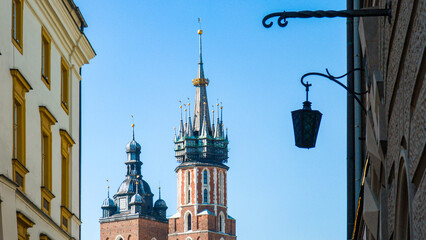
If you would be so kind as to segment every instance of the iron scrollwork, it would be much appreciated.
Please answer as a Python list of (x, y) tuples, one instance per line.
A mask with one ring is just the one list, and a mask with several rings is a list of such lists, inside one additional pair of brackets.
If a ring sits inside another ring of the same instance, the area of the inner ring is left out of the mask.
[(308, 101), (308, 94), (309, 88), (313, 85), (308, 82), (304, 83), (306, 82), (303, 81), (305, 77), (313, 75), (324, 77), (336, 83), (345, 89), (348, 93), (352, 95), (359, 104), (365, 113), (367, 112), (361, 101), (357, 96), (362, 95), (363, 95), (369, 92), (369, 90), (368, 90), (364, 92), (356, 92), (339, 81), (337, 79), (343, 78), (344, 77), (351, 73), (355, 72), (356, 71), (363, 71), (363, 69), (361, 68), (356, 68), (351, 71), (343, 75), (339, 76), (335, 76), (331, 75), (327, 68), (326, 71), (327, 74), (315, 72), (312, 72), (304, 74), (301, 78), (301, 83), (306, 89), (306, 101)]
[[(284, 27), (288, 25), (287, 17), (288, 18), (328, 18), (341, 17), (345, 18), (356, 17), (367, 17), (384, 16), (388, 17), (390, 22), (392, 12), (390, 2), (385, 9), (370, 9), (348, 10), (337, 11), (331, 10), (325, 11), (321, 10), (315, 11), (309, 11), (287, 12), (285, 11), (272, 13), (267, 15), (263, 18), (262, 23), (265, 28), (270, 28), (273, 24), (271, 18), (278, 17), (277, 23), (280, 27)], [(269, 23), (266, 22), (270, 19)]]

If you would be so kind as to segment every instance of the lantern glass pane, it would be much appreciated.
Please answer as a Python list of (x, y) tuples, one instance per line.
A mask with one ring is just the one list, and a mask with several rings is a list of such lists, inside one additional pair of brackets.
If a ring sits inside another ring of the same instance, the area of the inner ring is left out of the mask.
[(319, 111), (315, 110), (299, 109), (301, 110), (293, 111), (292, 114), (293, 122), (295, 138), (296, 146), (303, 148), (310, 148), (315, 147), (316, 140), (322, 115)]

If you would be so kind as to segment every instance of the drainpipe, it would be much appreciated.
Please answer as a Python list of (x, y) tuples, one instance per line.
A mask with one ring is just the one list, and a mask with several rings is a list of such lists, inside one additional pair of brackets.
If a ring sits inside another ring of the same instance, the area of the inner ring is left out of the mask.
[[(81, 212), (81, 162), (82, 164), (81, 156), (82, 151), (81, 149), (82, 145), (81, 140), (82, 142), (82, 125), (81, 127), (82, 121), (82, 91), (81, 93), (82, 89), (81, 80), (79, 82), (79, 216), (80, 220), (82, 219)], [(81, 226), (79, 226), (79, 240), (81, 240)], [(82, 71), (81, 67), (80, 66), (79, 73), (81, 77)]]
[[(358, 101), (355, 105), (355, 167), (355, 208), (353, 209), (357, 209), (358, 202), (361, 183), (362, 161), (362, 143), (360, 139), (362, 132), (362, 116), (361, 107)], [(361, 68), (361, 53), (359, 33), (358, 29), (359, 25), (359, 16), (354, 19), (354, 68)], [(361, 72), (357, 70), (354, 74), (354, 92), (361, 92)], [(360, 9), (360, 0), (354, 0), (354, 10)]]
[[(352, 95), (348, 93), (347, 96), (347, 239), (352, 239), (352, 235), (354, 226), (355, 213), (355, 209), (354, 180), (354, 136), (354, 99)], [(354, 90), (354, 74), (352, 73), (354, 66), (354, 59), (353, 36), (354, 31), (353, 22), (353, 18), (347, 18), (347, 72), (351, 72), (347, 76), (347, 88)], [(347, 0), (347, 10), (353, 10), (353, 0)]]

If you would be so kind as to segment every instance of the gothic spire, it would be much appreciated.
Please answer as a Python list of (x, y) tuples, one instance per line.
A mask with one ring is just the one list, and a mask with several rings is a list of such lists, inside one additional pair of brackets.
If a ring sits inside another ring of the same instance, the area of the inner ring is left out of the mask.
[(203, 32), (200, 28), (198, 31), (199, 37), (199, 65), (198, 74), (198, 78), (204, 78), (204, 73), (202, 57), (202, 38), (201, 36)]
[(209, 115), (206, 87), (210, 81), (205, 77), (204, 73), (202, 57), (202, 42), (201, 40), (203, 32), (200, 28), (198, 31), (199, 39), (199, 62), (198, 77), (192, 80), (193, 84), (196, 88), (196, 94), (194, 112), (194, 123), (193, 130), (195, 134), (200, 135), (203, 125), (203, 120), (205, 116), (207, 128), (208, 134), (212, 133)]
[[(206, 138), (211, 135), (209, 135), (209, 130), (208, 128), (210, 127), (207, 122), (206, 116), (207, 114), (202, 115), (204, 116), (202, 123), (202, 130), (200, 135), (202, 138)], [(203, 105), (207, 105), (205, 101)]]
[(216, 127), (214, 133), (214, 138), (218, 138), (221, 137), (221, 133), (222, 129), (221, 123), (219, 119), (219, 103), (217, 103), (217, 116)]
[(190, 111), (190, 103), (188, 103), (188, 107), (189, 113), (188, 121), (185, 132), (186, 132), (187, 136), (189, 137), (193, 137), (193, 131), (191, 118)]
[(180, 121), (179, 132), (178, 139), (182, 139), (184, 136), (184, 131), (185, 133), (184, 126), (182, 116), (182, 104), (180, 107), (181, 113), (181, 117)]
[(212, 111), (212, 116), (213, 114), (212, 119), (212, 123), (213, 121), (212, 126), (212, 136), (214, 136), (215, 130), (217, 127), (216, 125), (215, 127), (214, 120), (214, 115), (215, 117), (214, 112), (214, 106), (212, 105), (213, 110)]

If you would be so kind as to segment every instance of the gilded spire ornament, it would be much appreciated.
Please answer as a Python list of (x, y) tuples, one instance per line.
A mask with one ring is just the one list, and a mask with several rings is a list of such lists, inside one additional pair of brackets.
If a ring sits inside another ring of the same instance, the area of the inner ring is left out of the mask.
[(200, 25), (200, 28), (197, 33), (198, 33), (199, 37), (199, 62), (198, 77), (192, 80), (194, 86), (198, 86), (203, 85), (201, 86), (206, 86), (209, 84), (209, 80), (208, 79), (204, 77), (204, 73), (202, 57), (202, 37), (203, 31), (201, 28), (201, 20), (202, 19), (198, 18), (198, 21)]

